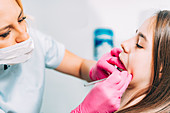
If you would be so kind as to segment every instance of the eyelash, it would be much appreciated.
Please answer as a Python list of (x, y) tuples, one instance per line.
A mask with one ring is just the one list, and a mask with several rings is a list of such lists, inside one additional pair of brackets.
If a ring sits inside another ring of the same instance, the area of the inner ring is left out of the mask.
[(0, 36), (1, 37), (5, 38), (6, 37), (10, 34), (11, 31), (9, 31), (1, 35)]
[(23, 18), (17, 21), (20, 23), (27, 18), (25, 17), (21, 17)]
[[(10, 30), (5, 33), (1, 35), (0, 36), (1, 37), (5, 38), (9, 35), (11, 31)], [(20, 23), (27, 18), (25, 17), (21, 17), (23, 18), (17, 21)]]
[(140, 46), (137, 42), (136, 46), (139, 48), (143, 48), (144, 47)]

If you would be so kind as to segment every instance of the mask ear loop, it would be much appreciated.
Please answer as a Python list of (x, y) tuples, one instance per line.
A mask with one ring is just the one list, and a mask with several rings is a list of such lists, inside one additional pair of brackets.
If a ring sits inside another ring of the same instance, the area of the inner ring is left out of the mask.
[[(29, 33), (29, 24), (31, 27), (35, 25), (31, 23), (34, 22), (35, 18), (31, 15), (27, 15), (26, 13), (25, 17), (26, 15), (26, 21), (25, 19), (26, 23), (26, 27), (28, 35)], [(29, 21), (30, 21), (30, 22), (29, 23)]]
[(26, 21), (26, 31), (29, 35), (29, 27)]

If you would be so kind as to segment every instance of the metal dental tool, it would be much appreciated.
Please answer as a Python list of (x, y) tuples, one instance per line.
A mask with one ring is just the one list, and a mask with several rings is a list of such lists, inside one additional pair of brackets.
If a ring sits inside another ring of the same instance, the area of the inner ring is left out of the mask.
[[(84, 87), (90, 86), (95, 84), (96, 83), (106, 80), (108, 78), (103, 78), (105, 79), (102, 79), (94, 81), (84, 84)], [(122, 70), (119, 68), (115, 65), (115, 69), (116, 67), (118, 70)]]
[(108, 78), (103, 78), (105, 79), (102, 79), (91, 82), (84, 84), (84, 87), (91, 86), (89, 85), (94, 85), (96, 83), (106, 80)]

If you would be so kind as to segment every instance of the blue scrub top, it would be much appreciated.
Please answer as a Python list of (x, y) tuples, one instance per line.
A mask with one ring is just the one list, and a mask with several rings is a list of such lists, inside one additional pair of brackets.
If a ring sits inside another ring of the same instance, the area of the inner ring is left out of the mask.
[(26, 62), (21, 64), (13, 65), (4, 70), (4, 65), (0, 65), (0, 109), (4, 111), (6, 113), (39, 113), (41, 108), (42, 101), (44, 89), (45, 76), (44, 78), (45, 72), (45, 68), (56, 69), (57, 67), (61, 62), (64, 56), (65, 49), (63, 45), (49, 37), (34, 29), (30, 28), (29, 31), (30, 36), (31, 36), (34, 41), (35, 48), (33, 52), (32, 58)]

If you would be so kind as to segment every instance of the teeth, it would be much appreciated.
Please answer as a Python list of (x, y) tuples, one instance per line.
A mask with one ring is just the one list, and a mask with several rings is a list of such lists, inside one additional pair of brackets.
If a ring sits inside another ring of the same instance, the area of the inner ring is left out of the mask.
[(122, 72), (124, 70), (120, 68), (115, 65), (115, 66), (118, 70)]
[(122, 72), (124, 70), (118, 67), (117, 69)]

